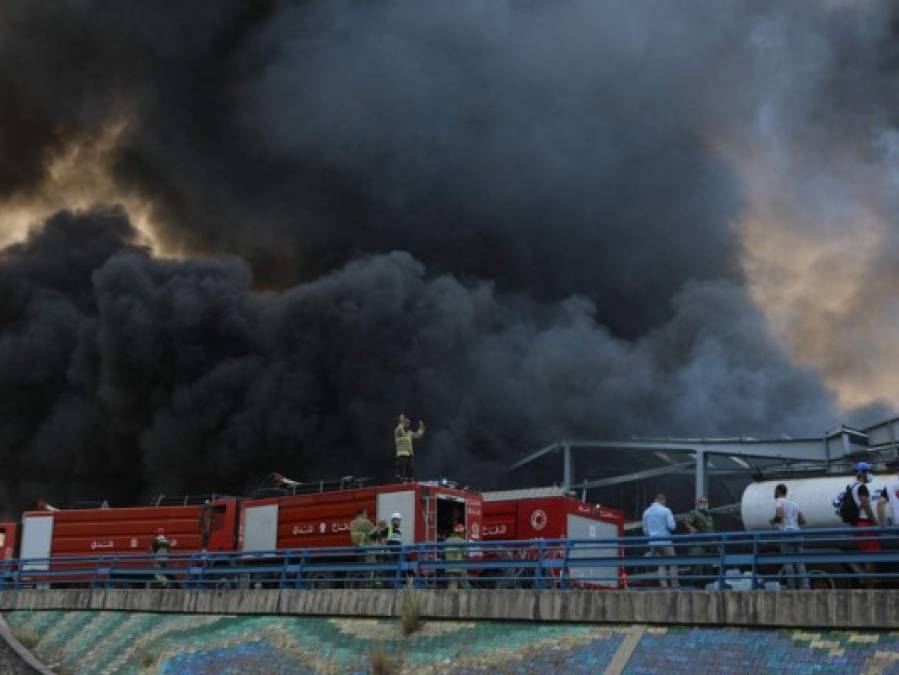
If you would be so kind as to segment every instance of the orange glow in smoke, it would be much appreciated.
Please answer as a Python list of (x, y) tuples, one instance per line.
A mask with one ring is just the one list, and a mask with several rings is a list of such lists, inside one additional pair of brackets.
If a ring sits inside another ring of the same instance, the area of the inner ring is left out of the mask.
[(126, 127), (124, 123), (110, 124), (99, 137), (73, 139), (64, 150), (51, 158), (46, 168), (46, 176), (43, 182), (31, 191), (18, 193), (8, 200), (0, 201), (0, 247), (25, 239), (29, 229), (61, 209), (80, 210), (99, 203), (122, 205), (128, 213), (132, 223), (141, 232), (142, 242), (159, 255), (167, 254), (156, 238), (150, 216), (151, 205), (136, 194), (125, 193), (115, 184), (110, 170), (117, 144)]

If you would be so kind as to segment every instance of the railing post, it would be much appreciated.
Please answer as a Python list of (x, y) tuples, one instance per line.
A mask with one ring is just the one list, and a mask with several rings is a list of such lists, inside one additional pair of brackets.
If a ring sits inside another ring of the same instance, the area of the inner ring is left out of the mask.
[(536, 591), (542, 589), (543, 585), (544, 570), (543, 569), (545, 556), (546, 544), (545, 540), (541, 539), (538, 545), (538, 554), (537, 565), (534, 576), (534, 585)]
[(296, 589), (302, 589), (303, 587), (304, 566), (306, 558), (306, 550), (300, 550), (300, 560), (297, 571), (296, 575), (295, 586)]
[(283, 589), (286, 588), (287, 572), (288, 567), (290, 558), (290, 550), (286, 550), (284, 555), (281, 573), (279, 583), (279, 589)]
[[(195, 566), (199, 566), (199, 572), (194, 582), (195, 586), (198, 590), (205, 588), (205, 573), (207, 560), (207, 556), (205, 553), (201, 553), (197, 559), (197, 554), (194, 554), (189, 562), (189, 569), (193, 569)], [(196, 561), (197, 565), (192, 564)]]
[(719, 588), (720, 592), (724, 590), (725, 569), (725, 557), (727, 541), (727, 536), (724, 534), (720, 534), (718, 543), (719, 549), (719, 573), (718, 578)]
[(568, 565), (570, 554), (571, 540), (566, 538), (564, 546), (564, 550), (563, 565), (560, 569), (560, 588), (567, 590), (571, 587), (569, 582), (570, 572)]
[(402, 584), (402, 568), (403, 558), (405, 554), (405, 545), (399, 545), (396, 557), (396, 568), (394, 580), (394, 588), (401, 588)]
[(99, 562), (95, 561), (89, 583), (89, 588), (92, 590), (96, 588), (96, 584), (98, 579), (99, 571)]
[(759, 585), (757, 575), (759, 546), (758, 535), (753, 534), (753, 540), (752, 571), (751, 585), (753, 589), (758, 589)]
[(414, 584), (416, 588), (424, 588), (424, 581), (421, 576), (421, 568), (420, 564), (422, 556), (425, 554), (426, 544), (416, 546), (415, 566), (412, 572), (414, 576), (413, 578)]

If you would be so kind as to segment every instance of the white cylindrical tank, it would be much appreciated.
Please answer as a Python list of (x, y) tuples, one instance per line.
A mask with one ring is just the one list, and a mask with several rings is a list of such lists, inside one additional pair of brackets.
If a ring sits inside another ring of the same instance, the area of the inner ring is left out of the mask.
[[(787, 497), (797, 503), (805, 518), (807, 528), (839, 528), (848, 526), (841, 519), (837, 511), (839, 498), (848, 485), (855, 483), (855, 476), (834, 476), (765, 481), (750, 484), (744, 491), (741, 502), (741, 516), (745, 530), (773, 529), (768, 521), (773, 517), (775, 509), (774, 493), (776, 485), (783, 483), (789, 488)], [(872, 476), (868, 486), (876, 516), (876, 502), (880, 493), (892, 476)]]

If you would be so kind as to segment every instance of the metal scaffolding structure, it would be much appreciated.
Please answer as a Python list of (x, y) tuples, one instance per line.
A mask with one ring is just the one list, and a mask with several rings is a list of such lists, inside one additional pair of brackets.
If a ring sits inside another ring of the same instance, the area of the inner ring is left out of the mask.
[[(651, 478), (670, 475), (693, 476), (696, 497), (709, 494), (709, 478), (732, 476), (752, 477), (764, 473), (788, 472), (823, 473), (843, 470), (859, 458), (891, 450), (894, 457), (899, 443), (899, 417), (863, 430), (842, 426), (818, 438), (794, 438), (760, 439), (745, 437), (723, 438), (685, 438), (610, 440), (566, 440), (556, 442), (528, 455), (512, 465), (511, 470), (519, 469), (555, 453), (561, 456), (560, 487), (567, 491), (586, 490), (642, 481)], [(640, 458), (640, 464), (650, 460), (653, 465), (631, 472), (577, 480), (576, 469), (583, 465), (580, 456), (587, 453), (603, 455), (605, 466), (611, 457)], [(576, 466), (575, 453), (580, 455)]]

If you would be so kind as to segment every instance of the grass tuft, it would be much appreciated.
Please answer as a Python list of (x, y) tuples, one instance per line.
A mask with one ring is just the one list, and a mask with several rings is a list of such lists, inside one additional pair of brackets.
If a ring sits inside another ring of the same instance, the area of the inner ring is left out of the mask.
[(379, 646), (369, 655), (370, 667), (370, 671), (371, 675), (394, 675), (399, 672), (399, 664), (390, 657), (383, 646)]
[(157, 663), (159, 659), (159, 654), (151, 649), (144, 649), (140, 658), (141, 665), (143, 669), (152, 669)]
[(407, 637), (419, 630), (422, 624), (419, 608), (419, 603), (417, 595), (411, 590), (407, 590), (404, 595), (400, 619), (401, 626), (403, 634)]

